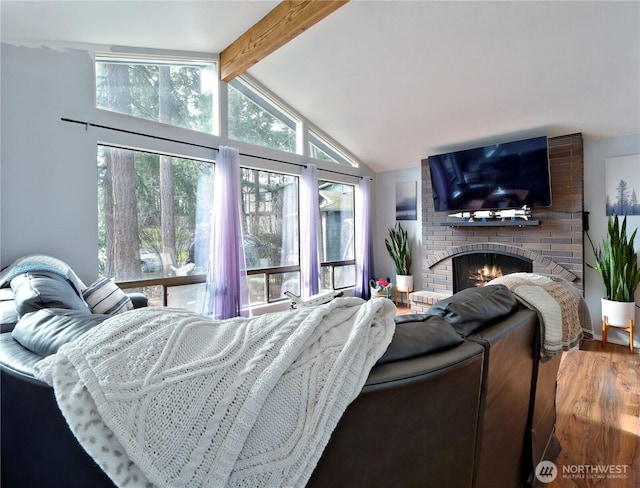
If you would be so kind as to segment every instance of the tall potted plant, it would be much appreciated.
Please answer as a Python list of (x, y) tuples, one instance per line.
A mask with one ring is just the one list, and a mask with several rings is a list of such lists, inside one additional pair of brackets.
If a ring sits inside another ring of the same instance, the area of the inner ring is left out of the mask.
[(396, 284), (398, 291), (406, 292), (413, 291), (412, 259), (411, 246), (407, 231), (403, 229), (400, 223), (398, 221), (394, 227), (388, 229), (389, 234), (389, 238), (384, 240), (387, 250), (393, 261), (396, 273)]
[(617, 215), (608, 218), (608, 233), (601, 246), (596, 248), (591, 242), (596, 261), (595, 268), (603, 279), (605, 293), (602, 299), (603, 331), (603, 339), (606, 338), (606, 330), (603, 317), (607, 317), (608, 325), (626, 327), (635, 316), (635, 305), (634, 294), (640, 282), (640, 270), (638, 266), (638, 257), (634, 247), (634, 241), (637, 229), (627, 239), (626, 224), (626, 215), (622, 220), (621, 226)]

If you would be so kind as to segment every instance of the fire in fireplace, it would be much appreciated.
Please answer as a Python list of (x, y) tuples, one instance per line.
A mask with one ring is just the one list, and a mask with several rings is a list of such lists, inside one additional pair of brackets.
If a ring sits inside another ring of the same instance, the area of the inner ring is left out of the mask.
[(485, 285), (488, 282), (495, 278), (503, 276), (503, 272), (501, 267), (497, 266), (492, 266), (486, 265), (479, 269), (470, 269), (468, 274), (470, 280), (474, 282), (476, 287), (480, 287)]
[(481, 287), (493, 279), (508, 274), (518, 272), (532, 272), (533, 265), (531, 260), (518, 256), (497, 252), (471, 252), (457, 255), (452, 258), (453, 272), (453, 289), (454, 293), (463, 289), (473, 287)]

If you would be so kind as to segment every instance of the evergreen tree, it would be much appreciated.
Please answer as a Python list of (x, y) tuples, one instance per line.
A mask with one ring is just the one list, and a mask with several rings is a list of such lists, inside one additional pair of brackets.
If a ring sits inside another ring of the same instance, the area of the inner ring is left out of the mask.
[(640, 205), (639, 205), (635, 190), (632, 190), (630, 201), (630, 207), (628, 215), (640, 215)]
[(616, 207), (618, 215), (626, 215), (629, 205), (628, 196), (629, 192), (628, 185), (625, 181), (621, 179), (616, 189), (617, 200)]
[[(109, 148), (105, 163), (106, 180), (110, 183), (110, 195), (104, 199), (104, 204), (110, 206), (104, 211), (112, 216), (108, 221), (111, 226), (106, 228), (106, 250), (108, 271), (109, 275), (119, 280), (129, 280), (138, 278), (140, 274), (139, 238), (134, 164), (133, 156), (130, 151), (116, 148)], [(120, 112), (127, 113), (131, 104), (130, 82), (126, 65), (116, 64), (109, 64), (106, 70), (106, 101), (109, 107)]]

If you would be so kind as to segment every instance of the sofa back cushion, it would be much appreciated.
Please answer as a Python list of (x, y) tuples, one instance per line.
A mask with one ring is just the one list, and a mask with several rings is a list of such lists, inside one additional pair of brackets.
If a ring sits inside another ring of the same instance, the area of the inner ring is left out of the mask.
[(438, 316), (423, 314), (411, 314), (395, 317), (396, 329), (391, 342), (383, 356), (378, 360), (377, 364), (387, 363), (424, 355), (459, 345), (463, 340), (446, 320)]
[(441, 317), (449, 323), (459, 335), (465, 338), (470, 334), (511, 314), (517, 310), (518, 303), (513, 295), (505, 285), (488, 285), (480, 288), (468, 288), (436, 303), (428, 310), (427, 314)]

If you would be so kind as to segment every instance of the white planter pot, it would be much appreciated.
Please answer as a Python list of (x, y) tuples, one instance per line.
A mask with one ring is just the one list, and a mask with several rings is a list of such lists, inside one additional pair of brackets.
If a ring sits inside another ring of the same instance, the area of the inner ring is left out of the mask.
[(413, 292), (413, 275), (396, 275), (396, 287), (399, 292)]
[(635, 302), (623, 302), (613, 301), (602, 298), (601, 300), (602, 312), (602, 316), (607, 318), (608, 325), (620, 327), (629, 327), (629, 320), (633, 320), (635, 317)]

